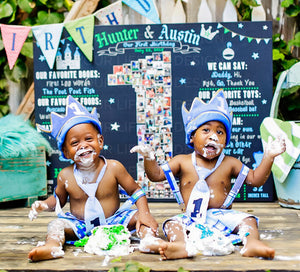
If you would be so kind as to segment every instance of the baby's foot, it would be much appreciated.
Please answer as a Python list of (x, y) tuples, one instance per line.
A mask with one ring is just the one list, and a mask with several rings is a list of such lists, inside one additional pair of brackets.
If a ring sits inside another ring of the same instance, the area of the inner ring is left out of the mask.
[(275, 255), (275, 251), (274, 249), (269, 247), (260, 241), (258, 240), (254, 241), (250, 241), (252, 242), (247, 241), (246, 245), (241, 249), (241, 252), (242, 256), (247, 257), (260, 257), (268, 259), (274, 259)]
[(47, 260), (51, 259), (60, 258), (64, 256), (64, 252), (61, 247), (45, 245), (43, 246), (39, 246), (34, 248), (29, 252), (28, 257), (31, 261), (35, 262), (38, 261)]
[(187, 258), (189, 257), (188, 253), (186, 249), (186, 244), (183, 242), (165, 242), (165, 241), (161, 243), (159, 250), (160, 255), (163, 260), (172, 259), (176, 259)]

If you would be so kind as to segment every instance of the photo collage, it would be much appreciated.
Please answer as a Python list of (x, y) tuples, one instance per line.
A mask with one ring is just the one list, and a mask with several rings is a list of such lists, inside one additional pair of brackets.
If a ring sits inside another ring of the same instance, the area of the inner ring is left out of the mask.
[[(113, 66), (113, 74), (108, 74), (108, 86), (132, 85), (136, 94), (136, 121), (137, 125), (136, 129), (138, 142), (137, 144), (144, 144), (151, 145), (155, 152), (158, 163), (161, 164), (169, 160), (172, 156), (173, 145), (172, 136), (172, 110), (171, 97), (172, 93), (171, 68), (171, 51), (162, 51), (164, 52), (153, 53), (137, 60), (133, 60), (129, 63)], [(137, 181), (145, 191), (149, 198), (167, 199), (173, 198), (168, 182), (154, 183), (150, 182), (145, 173), (143, 163), (143, 156), (138, 154), (137, 169)]]

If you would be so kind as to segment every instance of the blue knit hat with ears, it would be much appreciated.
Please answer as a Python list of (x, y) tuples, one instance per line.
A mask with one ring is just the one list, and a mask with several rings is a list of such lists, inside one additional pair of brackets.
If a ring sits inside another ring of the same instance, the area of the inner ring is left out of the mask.
[(42, 126), (37, 124), (37, 127), (42, 131), (48, 134), (56, 140), (58, 148), (62, 153), (63, 159), (65, 157), (62, 151), (63, 144), (67, 133), (73, 126), (84, 123), (91, 123), (95, 125), (99, 131), (100, 134), (102, 134), (102, 130), (100, 121), (99, 121), (96, 109), (95, 107), (90, 114), (87, 109), (74, 98), (70, 95), (68, 95), (66, 103), (66, 115), (62, 116), (56, 113), (52, 112), (50, 117), (51, 119), (51, 130), (47, 130), (46, 128)]
[(188, 147), (193, 148), (193, 146), (190, 142), (191, 137), (192, 133), (202, 125), (207, 122), (212, 121), (219, 121), (223, 123), (225, 127), (226, 131), (226, 145), (228, 145), (230, 140), (231, 135), (232, 119), (232, 114), (229, 110), (229, 108), (222, 89), (220, 89), (212, 98), (208, 103), (206, 103), (198, 97), (194, 98), (193, 102), (189, 111), (186, 108), (186, 102), (184, 101), (182, 105), (182, 116), (184, 124), (186, 136), (186, 143)]

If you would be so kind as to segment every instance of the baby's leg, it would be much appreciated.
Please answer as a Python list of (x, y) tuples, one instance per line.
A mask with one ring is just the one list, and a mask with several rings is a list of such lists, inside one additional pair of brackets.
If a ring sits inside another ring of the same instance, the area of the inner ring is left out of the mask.
[(48, 231), (46, 241), (44, 245), (33, 248), (29, 253), (28, 258), (32, 261), (38, 261), (52, 259), (59, 258), (63, 257), (64, 253), (63, 249), (63, 245), (65, 241), (65, 231), (66, 227), (70, 228), (68, 224), (63, 220), (59, 219), (54, 219), (56, 220), (51, 221), (48, 226)]
[(187, 246), (186, 241), (187, 238), (185, 230), (183, 226), (180, 222), (174, 220), (166, 222), (165, 227), (165, 231), (169, 242), (164, 241), (160, 244), (159, 251), (160, 254), (163, 260), (170, 259), (177, 259), (190, 257), (189, 255)]
[(261, 241), (260, 242), (259, 234), (257, 226), (257, 223), (254, 217), (247, 217), (249, 218), (245, 218), (239, 227), (239, 234), (243, 236), (247, 233), (250, 235), (244, 236), (243, 241), (244, 246), (241, 250), (241, 252), (242, 256), (249, 257), (260, 257), (269, 259), (273, 259), (275, 255), (275, 249), (271, 248), (266, 245)]

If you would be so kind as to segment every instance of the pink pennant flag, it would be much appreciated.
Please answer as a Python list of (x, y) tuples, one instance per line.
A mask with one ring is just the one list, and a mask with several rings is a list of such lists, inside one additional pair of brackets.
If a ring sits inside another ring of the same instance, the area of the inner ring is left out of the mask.
[(19, 55), (19, 54), (31, 28), (31, 27), (26, 26), (14, 25), (9, 25), (1, 24), (1, 31), (3, 42), (8, 60), (10, 71), (13, 67)]

